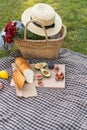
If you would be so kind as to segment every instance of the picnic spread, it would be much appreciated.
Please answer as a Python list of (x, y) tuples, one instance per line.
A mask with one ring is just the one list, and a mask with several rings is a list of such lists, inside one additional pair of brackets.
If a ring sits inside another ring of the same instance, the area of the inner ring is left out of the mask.
[[(60, 129), (60, 130), (65, 129), (70, 130), (68, 129), (79, 130), (79, 129), (83, 130), (87, 129), (87, 114), (86, 116), (87, 110), (87, 60), (87, 56), (78, 53), (65, 49), (60, 49), (59, 58), (53, 61), (57, 64), (65, 64), (66, 68), (65, 69), (65, 78), (66, 76), (65, 83), (65, 88), (49, 88), (51, 89), (44, 87), (36, 87), (37, 92), (38, 96), (37, 97), (21, 98), (17, 97), (15, 87), (11, 87), (10, 84), (12, 77), (12, 64), (15, 60), (16, 57), (22, 56), (19, 50), (16, 51), (8, 56), (1, 59), (0, 60), (0, 69), (5, 69), (9, 74), (9, 79), (7, 80), (0, 79), (0, 80), (4, 85), (4, 90), (3, 88), (1, 92), (0, 90), (0, 125), (1, 129), (5, 130), (6, 129), (12, 130), (13, 128), (14, 130), (21, 129), (35, 129), (40, 130), (38, 129), (44, 130), (51, 129), (55, 130)], [(43, 61), (48, 62), (48, 60), (40, 59), (28, 59), (30, 63), (34, 63), (41, 62)]]
[(63, 25), (61, 17), (55, 11), (50, 5), (43, 3), (39, 3), (25, 10), (22, 15), (22, 22), (17, 21), (12, 21), (8, 22), (2, 31), (0, 40), (2, 44), (4, 49), (8, 50), (11, 49), (12, 45), (15, 44), (19, 47), (16, 50), (5, 57), (0, 59), (0, 130), (60, 130), (86, 130), (87, 128), (87, 68), (87, 56), (75, 52), (68, 49), (61, 48), (65, 38), (66, 34), (66, 29), (65, 25)]

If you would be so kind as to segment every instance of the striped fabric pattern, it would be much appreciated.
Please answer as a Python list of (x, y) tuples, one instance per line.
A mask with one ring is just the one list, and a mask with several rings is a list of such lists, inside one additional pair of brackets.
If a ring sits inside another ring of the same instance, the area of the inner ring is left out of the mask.
[[(1, 81), (4, 85), (4, 89), (0, 92), (0, 130), (87, 130), (87, 56), (77, 53), (67, 49), (61, 49), (59, 55), (58, 59), (54, 60), (55, 63), (64, 64), (65, 64), (66, 68), (64, 69), (66, 70), (65, 75), (66, 78), (65, 89), (61, 89), (55, 88), (54, 89), (50, 88), (37, 88), (38, 95), (39, 96), (30, 98), (24, 99), (26, 98), (20, 98), (16, 96), (15, 88), (14, 87), (10, 87), (10, 83), (12, 74), (12, 69), (11, 65), (14, 61), (16, 57), (21, 56), (21, 54), (18, 49), (13, 53), (8, 56), (1, 59), (0, 60), (0, 70), (3, 69), (7, 70), (9, 73), (9, 80), (4, 80), (0, 79), (0, 83)], [(30, 63), (35, 63), (43, 60), (47, 62), (49, 62), (52, 60), (42, 59), (28, 59)]]

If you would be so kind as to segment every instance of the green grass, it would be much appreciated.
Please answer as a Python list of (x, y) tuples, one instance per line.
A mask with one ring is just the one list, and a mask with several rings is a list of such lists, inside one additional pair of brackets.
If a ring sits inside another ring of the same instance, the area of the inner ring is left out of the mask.
[[(65, 39), (63, 47), (68, 48), (77, 52), (87, 55), (87, 0), (33, 0), (33, 3), (32, 0), (0, 0), (0, 31), (1, 31), (7, 22), (13, 20), (21, 20), (21, 15), (23, 11), (27, 8), (32, 6), (36, 3), (41, 2), (47, 3), (51, 5), (61, 17), (63, 22), (63, 24), (65, 24), (67, 28), (67, 35)], [(16, 47), (14, 46), (11, 51), (1, 51), (0, 49), (0, 57), (2, 57), (8, 54), (12, 51), (16, 49)]]

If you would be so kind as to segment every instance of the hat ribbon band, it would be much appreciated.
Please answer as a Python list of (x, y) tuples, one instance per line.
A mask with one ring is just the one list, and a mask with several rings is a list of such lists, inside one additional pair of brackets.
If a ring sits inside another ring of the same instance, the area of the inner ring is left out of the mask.
[[(54, 22), (53, 24), (52, 24), (48, 26), (43, 26), (46, 28), (44, 29), (54, 28), (55, 26)], [(41, 28), (42, 28), (40, 24), (33, 22), (33, 24)], [(30, 16), (31, 21), (32, 19), (32, 17)]]

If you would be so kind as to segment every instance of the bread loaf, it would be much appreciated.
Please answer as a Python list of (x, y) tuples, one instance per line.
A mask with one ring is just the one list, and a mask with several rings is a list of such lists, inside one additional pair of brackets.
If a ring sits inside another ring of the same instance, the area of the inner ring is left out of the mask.
[(17, 69), (15, 69), (12, 74), (12, 79), (13, 77), (14, 82), (17, 86), (19, 89), (23, 89), (24, 83), (25, 83), (25, 79), (21, 72)]
[(25, 61), (27, 60), (22, 57), (17, 57), (19, 58), (16, 58), (15, 62), (17, 66), (24, 76), (27, 83), (32, 83), (34, 78), (34, 73), (31, 66), (27, 61)]
[(27, 60), (22, 57), (17, 57), (15, 60), (15, 62), (19, 69), (21, 65), (23, 64), (27, 65), (31, 70), (31, 66), (27, 61)]

